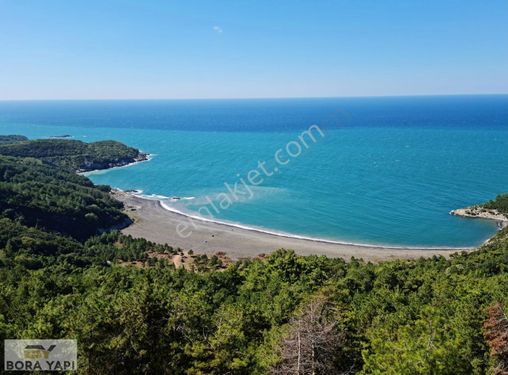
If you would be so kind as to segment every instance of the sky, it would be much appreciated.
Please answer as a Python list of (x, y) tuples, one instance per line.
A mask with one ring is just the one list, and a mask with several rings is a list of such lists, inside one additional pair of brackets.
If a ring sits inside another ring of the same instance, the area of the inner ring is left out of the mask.
[(311, 97), (413, 95), (480, 94), (508, 93), (508, 1), (504, 0), (334, 0), (251, 0), (211, 1), (131, 0), (0, 0), (0, 100), (35, 99), (135, 99)]

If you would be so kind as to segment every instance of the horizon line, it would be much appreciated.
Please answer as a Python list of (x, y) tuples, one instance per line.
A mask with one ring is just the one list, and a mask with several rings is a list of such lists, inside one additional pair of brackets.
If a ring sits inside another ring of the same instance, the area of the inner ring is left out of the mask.
[(75, 98), (69, 99), (59, 98), (37, 99), (0, 99), (0, 102), (33, 102), (56, 101), (140, 101), (194, 101), (233, 100), (275, 100), (308, 99), (348, 99), (371, 98), (395, 98), (418, 97), (441, 97), (464, 96), (504, 96), (508, 95), (508, 92), (504, 93), (464, 93), (442, 94), (408, 94), (386, 95), (361, 95), (327, 96), (293, 96), (241, 97), (236, 98), (228, 97), (193, 97), (171, 98), (114, 98)]

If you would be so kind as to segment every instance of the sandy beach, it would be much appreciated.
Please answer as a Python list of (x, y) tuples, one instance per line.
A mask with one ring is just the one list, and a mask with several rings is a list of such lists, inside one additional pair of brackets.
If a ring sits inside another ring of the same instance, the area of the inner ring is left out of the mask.
[[(381, 247), (366, 245), (335, 243), (309, 239), (294, 238), (212, 222), (191, 219), (187, 216), (164, 209), (158, 200), (145, 199), (128, 193), (114, 191), (115, 198), (124, 202), (127, 211), (135, 223), (124, 229), (122, 233), (136, 237), (142, 237), (157, 243), (166, 243), (172, 246), (199, 253), (212, 254), (223, 252), (232, 259), (237, 259), (256, 256), (262, 254), (268, 254), (280, 248), (291, 249), (301, 255), (322, 255), (347, 259), (354, 257), (370, 261), (378, 261), (392, 259), (411, 259), (436, 255), (448, 256), (454, 252), (472, 250), (468, 248), (411, 248)], [(181, 237), (177, 231), (178, 225), (188, 225), (190, 229), (184, 232), (188, 237)]]

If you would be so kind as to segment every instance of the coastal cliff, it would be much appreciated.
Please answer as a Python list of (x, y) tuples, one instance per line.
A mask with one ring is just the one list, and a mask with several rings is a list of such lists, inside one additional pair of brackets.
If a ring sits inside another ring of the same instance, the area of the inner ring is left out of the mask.
[(148, 160), (150, 155), (138, 151), (138, 155), (134, 157), (126, 157), (118, 158), (111, 160), (103, 160), (99, 161), (92, 158), (85, 157), (82, 163), (76, 171), (78, 173), (88, 172), (94, 170), (100, 170), (118, 167), (125, 166), (134, 163)]

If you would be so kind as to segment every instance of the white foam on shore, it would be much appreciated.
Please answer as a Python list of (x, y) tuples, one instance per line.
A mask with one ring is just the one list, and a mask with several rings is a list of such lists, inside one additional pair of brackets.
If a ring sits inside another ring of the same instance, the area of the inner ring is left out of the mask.
[(170, 197), (164, 196), (165, 195), (151, 194), (147, 195), (143, 194), (135, 194), (135, 196), (146, 199), (155, 200), (170, 199)]
[(143, 190), (141, 189), (132, 189), (125, 191), (117, 187), (114, 188), (114, 189), (124, 193), (136, 195), (135, 196), (141, 195), (143, 194)]
[[(273, 231), (245, 225), (223, 221), (211, 219), (198, 215), (188, 213), (177, 209), (168, 205), (160, 199), (159, 203), (162, 208), (166, 210), (186, 217), (192, 219), (245, 230), (253, 232), (261, 233), (281, 237), (316, 242), (331, 244), (370, 248), (406, 250), (454, 250), (458, 251), (475, 249), (475, 247), (422, 247), (400, 246), (396, 246), (372, 244), (356, 243), (331, 240), (327, 239), (310, 237), (282, 232)], [(142, 199), (146, 199), (141, 196), (136, 196)]]
[[(127, 193), (131, 193), (135, 196), (142, 199), (153, 200), (168, 200), (172, 202), (177, 202), (181, 200), (192, 200), (196, 198), (194, 197), (171, 197), (163, 195), (155, 194), (143, 194), (143, 190), (134, 190), (130, 192), (125, 192)], [(120, 190), (122, 189), (117, 189)]]

